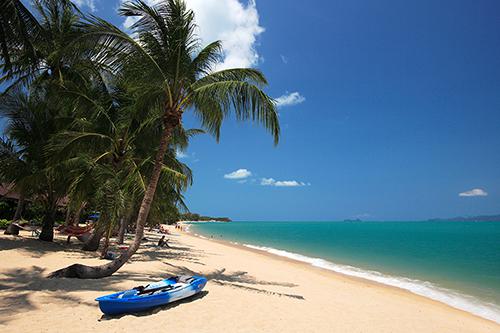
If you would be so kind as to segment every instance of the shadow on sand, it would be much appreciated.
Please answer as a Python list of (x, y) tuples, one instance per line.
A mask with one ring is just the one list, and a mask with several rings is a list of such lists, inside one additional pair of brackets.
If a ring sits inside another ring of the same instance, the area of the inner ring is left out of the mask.
[[(297, 286), (292, 283), (259, 280), (243, 271), (227, 272), (225, 268), (209, 271), (196, 271), (180, 265), (176, 266), (166, 261), (175, 260), (205, 266), (200, 260), (207, 255), (204, 251), (172, 241), (170, 248), (157, 248), (155, 238), (143, 243), (142, 249), (132, 258), (132, 262), (137, 261), (160, 261), (168, 268), (158, 272), (139, 273), (121, 270), (109, 277), (98, 279), (81, 280), (77, 279), (47, 279), (49, 272), (46, 268), (35, 266), (0, 271), (0, 324), (8, 322), (11, 315), (28, 312), (38, 308), (30, 299), (36, 291), (43, 291), (49, 303), (50, 299), (92, 307), (98, 306), (95, 301), (74, 296), (70, 292), (83, 291), (93, 291), (105, 293), (117, 291), (123, 289), (123, 283), (127, 282), (127, 288), (131, 288), (147, 281), (157, 281), (165, 278), (169, 275), (201, 275), (206, 277), (210, 283), (273, 296), (286, 297), (303, 300), (303, 296), (264, 289), (262, 286), (271, 286), (291, 288)], [(40, 258), (49, 253), (64, 251), (66, 256), (75, 256), (75, 261), (84, 258), (96, 258), (96, 252), (87, 253), (80, 250), (80, 245), (76, 243), (67, 245), (61, 240), (51, 243), (39, 241), (35, 239), (22, 237), (10, 238), (0, 237), (0, 251), (14, 249), (20, 249), (29, 253), (29, 257)], [(188, 299), (158, 308), (154, 310), (136, 315), (143, 316), (164, 310), (205, 297), (209, 293), (205, 291)], [(8, 260), (8, 254), (1, 259)]]
[(204, 251), (191, 247), (177, 245), (177, 243), (173, 241), (169, 241), (170, 247), (158, 248), (155, 241), (150, 241), (142, 245), (142, 248), (139, 254), (132, 259), (135, 261), (148, 261), (157, 260), (161, 261), (166, 260), (179, 260), (188, 262), (204, 266), (205, 264), (200, 260), (207, 255)]
[(256, 292), (274, 296), (287, 297), (296, 299), (305, 300), (305, 298), (301, 295), (278, 292), (256, 287), (248, 286), (248, 284), (253, 285), (273, 286), (293, 288), (297, 286), (296, 284), (285, 282), (267, 281), (259, 280), (243, 271), (227, 272), (225, 268), (220, 269), (210, 272), (197, 272), (183, 266), (177, 266), (167, 263), (163, 263), (170, 267), (169, 271), (173, 271), (177, 275), (202, 275), (207, 278), (211, 282), (223, 286), (227, 286), (244, 290)]
[[(40, 266), (31, 266), (33, 267), (8, 270), (0, 272), (0, 324), (7, 322), (10, 316), (20, 313), (28, 312), (38, 307), (32, 301), (32, 297), (46, 297), (48, 302), (58, 301), (67, 303), (70, 306), (75, 304), (92, 307), (96, 307), (98, 303), (91, 299), (85, 299), (71, 294), (72, 292), (83, 291), (93, 291), (105, 293), (122, 289), (117, 286), (125, 281), (132, 286), (141, 284), (149, 280), (155, 281), (165, 278), (165, 274), (148, 274), (128, 272), (119, 272), (107, 278), (82, 280), (80, 279), (49, 279), (45, 276), (50, 272)], [(35, 293), (40, 291), (44, 292), (42, 295)]]
[(37, 238), (20, 236), (2, 236), (0, 239), (0, 251), (5, 251), (15, 249), (20, 249), (29, 252), (29, 256), (35, 258), (40, 258), (49, 253), (62, 252), (66, 252), (69, 256), (77, 254), (79, 258), (95, 258), (95, 252), (86, 252), (81, 250), (82, 243), (73, 242), (69, 244), (58, 238), (51, 242), (40, 241)]

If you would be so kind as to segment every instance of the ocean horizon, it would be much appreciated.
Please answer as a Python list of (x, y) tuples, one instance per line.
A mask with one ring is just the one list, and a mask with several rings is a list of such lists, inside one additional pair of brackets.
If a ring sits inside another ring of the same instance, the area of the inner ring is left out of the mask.
[(407, 290), (411, 292), (500, 323), (500, 222), (415, 221), (234, 221), (229, 223), (219, 222), (190, 222), (191, 231), (203, 237), (228, 241), (239, 245), (307, 263), (313, 266)]

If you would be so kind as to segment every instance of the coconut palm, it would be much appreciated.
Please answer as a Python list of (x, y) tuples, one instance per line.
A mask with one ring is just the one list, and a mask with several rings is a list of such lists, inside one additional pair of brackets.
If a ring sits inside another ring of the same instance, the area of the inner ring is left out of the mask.
[(166, 0), (153, 7), (149, 6), (143, 1), (126, 2), (120, 9), (120, 14), (129, 17), (138, 17), (137, 22), (131, 27), (134, 39), (107, 22), (96, 17), (91, 17), (83, 28), (83, 36), (88, 40), (94, 40), (97, 47), (94, 58), (116, 71), (121, 71), (129, 84), (136, 99), (143, 104), (142, 111), (154, 107), (162, 109), (160, 120), (161, 132), (154, 160), (154, 166), (148, 180), (137, 218), (134, 242), (120, 257), (105, 265), (92, 267), (76, 264), (52, 273), (53, 277), (97, 278), (111, 275), (121, 267), (137, 250), (143, 237), (144, 226), (147, 220), (164, 165), (164, 158), (176, 129), (180, 127), (184, 113), (190, 111), (199, 117), (202, 127), (219, 139), (221, 123), (232, 112), (238, 120), (252, 120), (261, 124), (272, 134), (277, 144), (279, 135), (279, 124), (274, 101), (261, 90), (268, 83), (262, 73), (255, 69), (240, 68), (214, 71), (215, 67), (221, 58), (222, 52), (221, 42), (216, 41), (202, 48), (195, 34), (194, 13), (186, 8), (183, 0)]
[(13, 141), (8, 138), (0, 138), (0, 182), (10, 184), (11, 190), (16, 191), (19, 195), (16, 209), (12, 220), (17, 221), (21, 219), (22, 215), (22, 211), (25, 203), (25, 199), (29, 196), (29, 187), (24, 184), (23, 180), (28, 178), (32, 173), (32, 169), (30, 166), (29, 162), (21, 151), (16, 146)]
[[(3, 4), (9, 12), (2, 12), (0, 26), (4, 31), (11, 31), (5, 36), (0, 36), (0, 46), (5, 45), (8, 51), (2, 52), (0, 67), (4, 75), (0, 79), (0, 83), (6, 85), (5, 92), (14, 87), (36, 84), (52, 85), (56, 88), (67, 80), (75, 82), (85, 82), (91, 77), (96, 79), (96, 69), (87, 51), (88, 47), (78, 37), (81, 31), (80, 26), (82, 15), (76, 6), (69, 0), (32, 0), (32, 5), (35, 9), (33, 15), (22, 5), (21, 1), (7, 0)], [(18, 13), (11, 20), (9, 13)], [(3, 29), (5, 26), (9, 27), (12, 31)], [(12, 36), (18, 36), (17, 40)]]
[[(54, 164), (64, 164), (72, 181), (69, 192), (70, 197), (77, 201), (94, 200), (94, 208), (102, 213), (92, 236), (84, 246), (84, 250), (93, 251), (97, 250), (100, 238), (105, 235), (105, 244), (102, 251), (105, 255), (110, 235), (121, 218), (125, 216), (130, 209), (127, 205), (134, 207), (136, 201), (144, 195), (146, 179), (152, 169), (151, 156), (156, 148), (148, 143), (158, 140), (161, 130), (158, 125), (159, 108), (151, 108), (148, 113), (143, 113), (138, 117), (136, 101), (130, 98), (127, 90), (122, 86), (120, 76), (108, 78), (106, 85), (93, 82), (84, 89), (79, 89), (76, 85), (67, 84), (60, 94), (68, 98), (67, 103), (72, 106), (73, 122), (70, 128), (59, 133), (52, 138), (48, 151)], [(162, 169), (161, 190), (157, 199), (174, 205), (183, 205), (181, 193), (191, 182), (191, 170), (175, 158), (175, 150), (186, 148), (189, 137), (200, 132), (200, 130), (185, 130), (177, 128)]]
[(35, 51), (31, 40), (36, 39), (41, 29), (40, 25), (36, 19), (20, 0), (3, 0), (0, 4), (0, 58), (2, 62), (2, 70), (5, 74), (12, 69), (12, 63), (11, 59), (14, 52), (18, 57), (21, 53), (25, 58), (31, 62), (35, 62)]
[[(3, 95), (0, 99), (0, 116), (6, 119), (7, 125), (5, 131), (8, 138), (15, 149), (15, 154), (19, 157), (17, 162), (11, 159), (12, 166), (4, 165), (0, 169), (9, 169), (12, 176), (11, 181), (15, 183), (22, 195), (32, 194), (35, 200), (41, 202), (45, 209), (42, 224), (41, 240), (52, 241), (56, 210), (58, 202), (65, 194), (64, 172), (59, 165), (48, 166), (47, 157), (44, 153), (44, 147), (49, 141), (52, 135), (58, 132), (60, 128), (65, 126), (65, 117), (62, 117), (56, 103), (51, 103), (47, 97), (46, 91), (42, 89), (28, 92), (24, 90), (16, 88)], [(19, 170), (10, 170), (17, 166)], [(7, 175), (7, 170), (1, 172)]]
[[(102, 74), (106, 73), (104, 68), (98, 69), (92, 60), (89, 46), (85, 45), (85, 41), (78, 38), (81, 32), (81, 13), (75, 5), (69, 0), (32, 0), (32, 5), (35, 10), (33, 16), (20, 1), (12, 0), (6, 0), (1, 3), (0, 26), (0, 46), (7, 46), (7, 51), (1, 53), (0, 60), (0, 67), (4, 75), (0, 79), (0, 83), (7, 86), (3, 94), (7, 94), (12, 90), (27, 89), (32, 92), (37, 91), (43, 92), (36, 98), (44, 99), (42, 105), (48, 105), (54, 119), (66, 113), (64, 117), (70, 119), (74, 116), (66, 106), (71, 97), (61, 98), (61, 94), (67, 85), (73, 87), (91, 85), (104, 85)], [(52, 240), (52, 233), (47, 231), (40, 236), (48, 240)], [(55, 177), (54, 173), (62, 164), (56, 168), (51, 164), (51, 177)], [(77, 206), (82, 205), (71, 197), (71, 203)], [(37, 148), (44, 148), (38, 143)], [(58, 127), (58, 131), (65, 127)], [(58, 180), (60, 184), (60, 174)]]
[[(79, 200), (93, 200), (95, 209), (101, 212), (101, 216), (98, 222), (93, 235), (83, 249), (90, 251), (96, 251), (103, 233), (106, 239), (102, 252), (106, 253), (109, 237), (121, 218), (127, 215), (127, 204), (133, 206), (144, 194), (147, 175), (151, 174), (152, 164), (150, 157), (145, 157), (145, 151), (141, 151), (141, 144), (136, 144), (137, 141), (146, 141), (147, 136), (143, 134), (144, 128), (135, 129), (118, 123), (111, 127), (109, 133), (97, 132), (90, 132), (64, 131), (53, 138), (65, 145), (59, 148), (56, 144), (51, 145), (51, 153), (55, 153), (58, 149), (70, 154), (68, 160), (62, 159), (68, 171), (68, 177), (72, 179), (69, 191), (70, 196)], [(191, 171), (187, 166), (177, 160), (175, 156), (175, 145), (167, 151), (167, 156), (162, 169), (161, 188), (155, 201), (184, 206), (181, 193), (191, 184)], [(61, 154), (54, 154), (55, 163), (60, 163)], [(149, 147), (149, 156), (152, 148)]]

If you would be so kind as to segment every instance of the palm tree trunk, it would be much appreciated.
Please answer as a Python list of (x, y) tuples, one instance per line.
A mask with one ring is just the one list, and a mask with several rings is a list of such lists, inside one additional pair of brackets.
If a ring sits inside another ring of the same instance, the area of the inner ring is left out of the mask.
[(101, 258), (105, 258), (108, 251), (109, 246), (109, 242), (111, 234), (113, 229), (112, 226), (108, 226), (108, 232), (107, 230), (105, 240), (103, 248), (101, 252)]
[(127, 251), (123, 252), (118, 258), (104, 265), (94, 267), (78, 264), (74, 264), (65, 268), (55, 271), (49, 275), (50, 278), (61, 277), (72, 278), (93, 279), (105, 277), (111, 275), (123, 266), (138, 249), (144, 234), (144, 228), (157, 187), (163, 165), (163, 160), (174, 129), (179, 123), (180, 115), (177, 115), (177, 122), (173, 121), (165, 121), (164, 128), (161, 138), (159, 148), (155, 160), (153, 171), (140, 207), (136, 224), (135, 236), (134, 241)]
[(57, 203), (58, 199), (56, 196), (52, 186), (54, 183), (53, 178), (48, 176), (47, 179), (48, 187), (46, 195), (45, 208), (45, 212), (42, 223), (42, 228), (41, 232), (39, 236), (39, 240), (47, 241), (51, 242), (53, 241), (54, 233), (53, 229), (54, 227), (57, 207)]
[(24, 206), (25, 202), (25, 198), (23, 194), (21, 193), (19, 197), (15, 213), (13, 219), (13, 221), (17, 221), (21, 219)]
[(71, 209), (69, 203), (68, 203), (67, 207), (65, 208), (67, 208), (65, 220), (65, 225), (67, 226), (71, 225), (72, 218)]
[(122, 244), (124, 243), (124, 239), (126, 228), (126, 224), (127, 226), (128, 219), (124, 217), (123, 216), (120, 220), (120, 224), (118, 233), (117, 244)]
[(77, 210), (73, 216), (72, 224), (74, 225), (78, 225), (80, 221), (80, 216), (82, 211), (86, 205), (88, 203), (85, 201), (83, 201), (79, 206)]
[(93, 232), (90, 237), (84, 245), (83, 244), (82, 250), (85, 251), (91, 251), (91, 252), (95, 251), (99, 248), (100, 242), (101, 239), (104, 233), (104, 229), (100, 226), (103, 224), (97, 223), (96, 227), (95, 227)]
[(51, 242), (53, 241), (54, 231), (53, 231), (55, 219), (55, 207), (50, 206), (44, 215), (42, 223), (42, 229), (40, 234), (39, 237), (40, 240)]

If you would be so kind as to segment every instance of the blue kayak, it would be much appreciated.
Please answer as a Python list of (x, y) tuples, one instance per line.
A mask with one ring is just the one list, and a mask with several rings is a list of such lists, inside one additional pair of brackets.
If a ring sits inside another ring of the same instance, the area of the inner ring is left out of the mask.
[(104, 314), (113, 315), (138, 312), (148, 310), (155, 307), (163, 305), (189, 297), (198, 293), (203, 289), (207, 282), (206, 278), (198, 276), (176, 276), (151, 284), (145, 286), (141, 286), (128, 290), (103, 296), (96, 299), (99, 303), (99, 307)]

